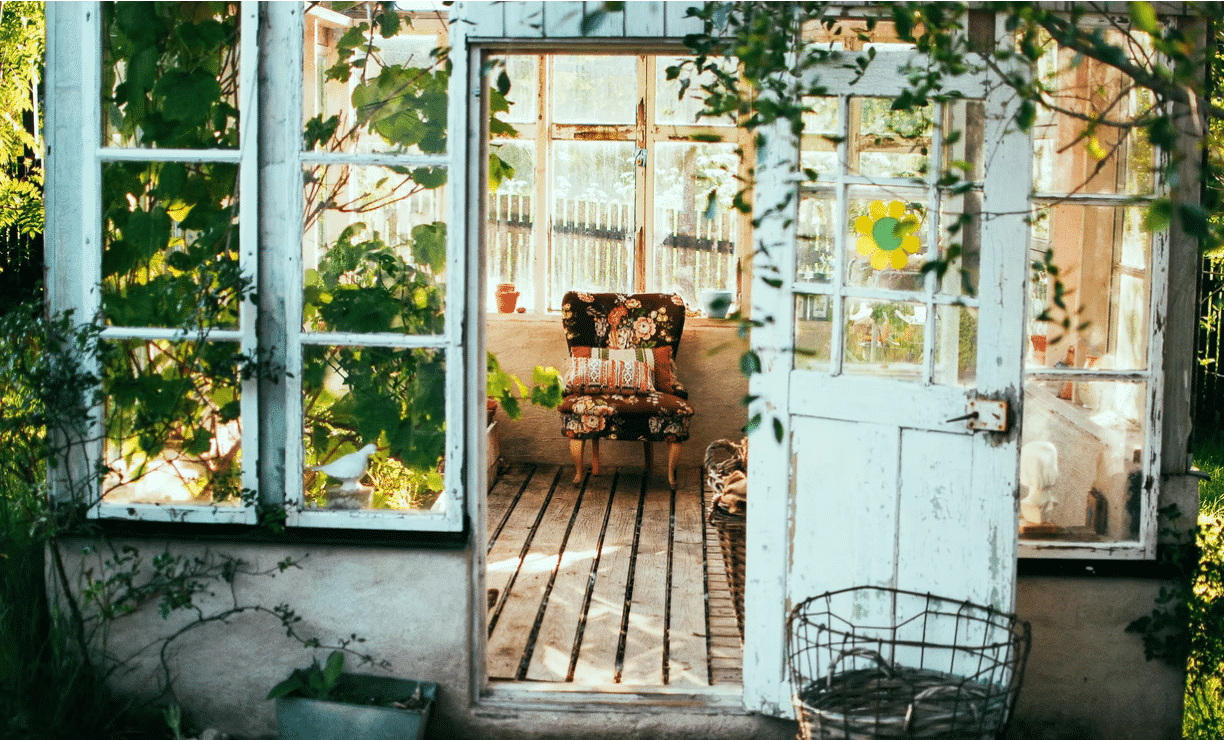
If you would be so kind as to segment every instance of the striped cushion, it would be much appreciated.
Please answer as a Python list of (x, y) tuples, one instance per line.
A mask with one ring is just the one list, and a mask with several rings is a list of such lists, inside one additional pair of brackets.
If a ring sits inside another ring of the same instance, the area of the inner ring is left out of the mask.
[(651, 368), (644, 362), (630, 360), (571, 357), (565, 379), (565, 394), (604, 394), (609, 393), (635, 395), (644, 395), (654, 392)]
[(643, 362), (652, 369), (654, 389), (667, 393), (674, 393), (675, 379), (672, 357), (672, 348), (668, 345), (656, 347), (616, 349), (578, 346), (571, 347), (571, 355), (575, 358), (591, 358), (613, 360)]

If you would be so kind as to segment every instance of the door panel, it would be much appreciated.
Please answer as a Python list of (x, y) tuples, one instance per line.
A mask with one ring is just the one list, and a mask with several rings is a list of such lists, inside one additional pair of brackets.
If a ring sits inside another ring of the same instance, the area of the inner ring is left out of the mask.
[[(851, 586), (876, 584), (1012, 610), (1017, 543), (1018, 437), (1026, 259), (1027, 176), (1031, 150), (1026, 136), (1008, 128), (1011, 102), (990, 91), (983, 102), (937, 104), (923, 114), (935, 124), (902, 117), (890, 124), (893, 130), (923, 122), (887, 147), (863, 133), (863, 111), (901, 90), (880, 54), (860, 87), (848, 87), (836, 98), (839, 146), (833, 163), (824, 143), (811, 144), (821, 166), (794, 198), (793, 162), (808, 167), (809, 137), (797, 137), (780, 125), (769, 130), (758, 148), (758, 226), (753, 301), (753, 345), (763, 368), (750, 382), (762, 423), (751, 437), (745, 652), (745, 702), (750, 709), (787, 716), (791, 713), (785, 661), (787, 611), (808, 597)], [(985, 179), (961, 196), (939, 186), (940, 157), (968, 161)], [(973, 401), (985, 398), (1008, 403), (1005, 431), (974, 431), (964, 417)], [(908, 619), (889, 598), (864, 597), (846, 605), (846, 616), (896, 624)], [(934, 254), (946, 255), (954, 241), (961, 255), (942, 279), (920, 269)], [(914, 138), (931, 157), (928, 170), (911, 177)], [(960, 152), (941, 138), (952, 127), (974, 141)], [(974, 216), (952, 237), (946, 227), (969, 210)], [(918, 623), (915, 640), (950, 640), (957, 635), (922, 634)]]
[(889, 585), (891, 574), (881, 575), (877, 564), (882, 560), (892, 562), (896, 539), (896, 482), (898, 478), (897, 428), (888, 426), (822, 418), (801, 417), (792, 422), (793, 495), (793, 531), (792, 560), (795, 565), (789, 585), (792, 592), (816, 594), (863, 584)]

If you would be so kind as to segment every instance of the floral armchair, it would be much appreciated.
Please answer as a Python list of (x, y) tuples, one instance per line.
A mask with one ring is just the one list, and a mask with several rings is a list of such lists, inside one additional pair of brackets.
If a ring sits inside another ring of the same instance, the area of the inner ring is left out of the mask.
[(565, 375), (565, 395), (560, 407), (563, 435), (569, 438), (575, 469), (575, 483), (580, 482), (584, 471), (583, 458), (586, 440), (591, 440), (591, 473), (599, 474), (599, 440), (640, 440), (644, 443), (647, 472), (652, 466), (651, 442), (668, 443), (667, 475), (670, 487), (676, 488), (675, 470), (683, 441), (687, 439), (694, 410), (687, 401), (688, 392), (675, 378), (674, 363), (685, 321), (685, 304), (679, 295), (568, 292), (562, 300), (562, 320), (570, 353)]

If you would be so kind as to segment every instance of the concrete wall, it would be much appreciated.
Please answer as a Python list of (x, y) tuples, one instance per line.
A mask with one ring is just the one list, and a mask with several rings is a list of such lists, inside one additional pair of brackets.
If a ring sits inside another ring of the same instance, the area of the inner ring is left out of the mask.
[[(439, 682), (441, 689), (430, 738), (794, 738), (796, 724), (733, 712), (695, 708), (622, 706), (606, 712), (589, 705), (538, 705), (522, 702), (471, 705), (473, 579), (470, 550), (424, 550), (355, 546), (169, 542), (157, 540), (126, 540), (111, 544), (135, 546), (146, 560), (165, 550), (190, 556), (215, 557), (218, 552), (243, 559), (251, 571), (273, 571), (276, 575), (237, 576), (232, 587), (239, 605), (290, 605), (303, 620), (295, 625), (301, 636), (332, 644), (355, 633), (365, 639), (358, 649), (390, 662), (392, 675)], [(1010, 740), (1162, 740), (1179, 737), (1182, 674), (1143, 659), (1139, 637), (1123, 632), (1127, 623), (1152, 609), (1160, 581), (1105, 578), (1021, 577), (1017, 610), (1033, 626), (1033, 648)], [(244, 738), (274, 734), (273, 703), (263, 697), (294, 668), (310, 663), (312, 653), (286, 637), (276, 616), (254, 610), (185, 632), (174, 640), (167, 654), (176, 696), (192, 726), (211, 726)], [(161, 691), (159, 641), (188, 624), (181, 615), (163, 621), (154, 602), (147, 605), (114, 623), (108, 647), (115, 656), (136, 655), (114, 681), (121, 691), (149, 697)], [(92, 571), (97, 578), (112, 550), (79, 539), (64, 546), (70, 572)], [(213, 614), (231, 604), (228, 586), (218, 580), (200, 602), (206, 614)], [(289, 556), (301, 565), (278, 573), (276, 564)]]
[(1181, 737), (1182, 699), (1185, 675), (1157, 661), (1145, 661), (1140, 636), (1124, 632), (1128, 623), (1151, 612), (1163, 582), (1149, 579), (1048, 577), (1029, 576), (1018, 580), (1017, 613), (1032, 626), (1032, 651), (1009, 740), (1171, 740)]
[[(677, 377), (690, 392), (689, 400), (696, 411), (680, 464), (687, 466), (701, 465), (707, 444), (719, 438), (740, 439), (747, 417), (742, 400), (747, 393), (747, 380), (738, 367), (746, 342), (739, 339), (735, 322), (688, 318), (676, 359)], [(488, 349), (497, 356), (502, 368), (530, 385), (531, 372), (537, 365), (552, 366), (564, 370), (568, 351), (559, 316), (488, 314), (486, 323)], [(567, 439), (561, 435), (558, 411), (525, 404), (523, 418), (511, 422), (500, 412), (498, 426), (502, 455), (505, 459), (561, 464), (571, 463)], [(640, 443), (601, 442), (601, 464), (639, 466), (644, 462)], [(656, 470), (661, 471), (667, 455), (660, 444), (655, 447)]]

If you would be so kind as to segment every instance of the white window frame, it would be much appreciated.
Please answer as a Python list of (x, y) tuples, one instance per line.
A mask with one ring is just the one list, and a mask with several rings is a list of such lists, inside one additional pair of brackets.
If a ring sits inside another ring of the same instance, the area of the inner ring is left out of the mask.
[[(468, 138), (469, 62), (463, 53), (453, 55), (446, 155), (349, 155), (302, 151), (303, 5), (298, 3), (240, 2), (239, 147), (231, 151), (102, 147), (101, 65), (102, 37), (99, 2), (52, 4), (48, 9), (48, 147), (58, 163), (48, 175), (47, 222), (63, 224), (48, 230), (49, 305), (53, 312), (72, 310), (77, 317), (94, 317), (99, 311), (102, 242), (101, 167), (109, 161), (231, 162), (239, 166), (240, 267), (260, 297), (260, 308), (244, 300), (237, 329), (210, 329), (208, 341), (239, 341), (242, 353), (268, 352), (283, 342), (285, 362), (285, 395), (265, 394), (263, 434), (302, 429), (301, 350), (307, 344), (420, 347), (444, 352), (447, 372), (444, 501), (440, 511), (308, 510), (303, 505), (303, 449), (300, 430), (271, 443), (281, 460), (266, 458), (270, 440), (261, 440), (259, 379), (242, 381), (242, 487), (259, 491), (262, 503), (282, 503), (292, 527), (462, 532), (465, 524), (463, 491), (473, 483), (464, 463), (466, 428), (476, 428), (466, 398), (483, 393), (465, 377), (474, 352), (464, 344), (467, 296), (472, 289), (465, 237), (472, 218), (465, 210)], [(301, 240), (303, 167), (315, 164), (399, 165), (447, 167), (449, 174), (445, 333), (437, 335), (307, 333), (301, 330), (302, 293)], [(99, 503), (90, 508), (92, 518), (218, 524), (255, 524), (257, 508), (247, 504), (231, 507), (185, 505)], [(105, 327), (100, 338), (178, 340), (193, 336), (178, 330), (141, 327)], [(93, 441), (69, 464), (82, 471), (102, 452), (101, 408), (95, 414)], [(284, 335), (257, 339), (257, 324), (268, 318), (284, 327)], [(287, 206), (272, 219), (258, 220), (262, 200)], [(284, 470), (279, 491), (270, 489), (263, 466)], [(260, 91), (282, 84), (277, 101), (261, 100)], [(295, 153), (274, 163), (260, 147)], [(275, 50), (259, 48), (260, 34), (281, 41)], [(284, 311), (270, 318), (268, 307), (280, 305)], [(266, 264), (280, 262), (280, 269), (268, 270)]]
[[(639, 244), (635, 235), (633, 292), (670, 292), (673, 286), (657, 284), (656, 256), (659, 247), (654, 205), (656, 148), (658, 144), (678, 141), (695, 134), (720, 136), (719, 144), (733, 145), (742, 151), (737, 173), (740, 178), (748, 179), (748, 163), (754, 155), (752, 137), (739, 125), (701, 122), (690, 124), (657, 123), (655, 115), (658, 109), (659, 88), (655, 85), (660, 59), (685, 58), (685, 50), (662, 51), (637, 48), (595, 48), (561, 44), (545, 51), (515, 53), (514, 46), (487, 45), (481, 48), (491, 57), (518, 55), (538, 57), (535, 119), (529, 122), (509, 121), (520, 133), (515, 137), (490, 137), (490, 146), (511, 142), (532, 143), (535, 151), (533, 200), (536, 204), (530, 254), (533, 302), (525, 309), (538, 315), (556, 314), (559, 309), (549, 306), (550, 256), (553, 251), (552, 206), (555, 200), (551, 175), (552, 144), (566, 141), (645, 142), (645, 167), (636, 186), (634, 231), (643, 235)], [(634, 59), (637, 92), (645, 107), (645, 123), (611, 124), (560, 123), (553, 120), (551, 108), (552, 57), (565, 55), (630, 57)], [(737, 213), (735, 219), (733, 261), (739, 264), (750, 250), (752, 234), (750, 215)], [(576, 133), (584, 129), (600, 135), (579, 137)], [(490, 301), (485, 309), (491, 313), (496, 310)], [(559, 305), (561, 295), (550, 297)], [(731, 292), (737, 292), (733, 281)]]
[[(1145, 368), (1133, 370), (1112, 370), (1077, 368), (1024, 368), (1023, 384), (1035, 380), (1140, 382), (1145, 384), (1144, 413), (1144, 439), (1138, 539), (1091, 543), (1019, 538), (1019, 558), (1047, 559), (1156, 560), (1159, 535), (1159, 509), (1162, 498), (1165, 379), (1165, 341), (1169, 299), (1171, 228), (1150, 233), (1151, 247), (1149, 268), (1150, 282), (1147, 328), (1147, 351)], [(1075, 193), (1038, 191), (1033, 183), (1029, 201), (1033, 210), (1062, 204), (1081, 207), (1105, 207), (1121, 211), (1126, 208), (1143, 207), (1160, 197), (1168, 195), (1168, 186), (1158, 176), (1168, 162), (1169, 153), (1152, 144), (1154, 173), (1151, 194), (1115, 193)], [(1111, 27), (1104, 15), (1088, 15), (1080, 21), (1083, 25), (1104, 28)], [(1034, 129), (1029, 135), (1034, 162), (1039, 155)], [(1117, 242), (1110, 242), (1110, 265), (1116, 265)], [(1031, 269), (1026, 278), (1026, 300), (1032, 296), (1029, 284), (1033, 276)], [(1050, 112), (1056, 127), (1061, 114)], [(1110, 310), (1115, 310), (1111, 287)], [(1029, 247), (1032, 255), (1032, 233), (1030, 228)]]

